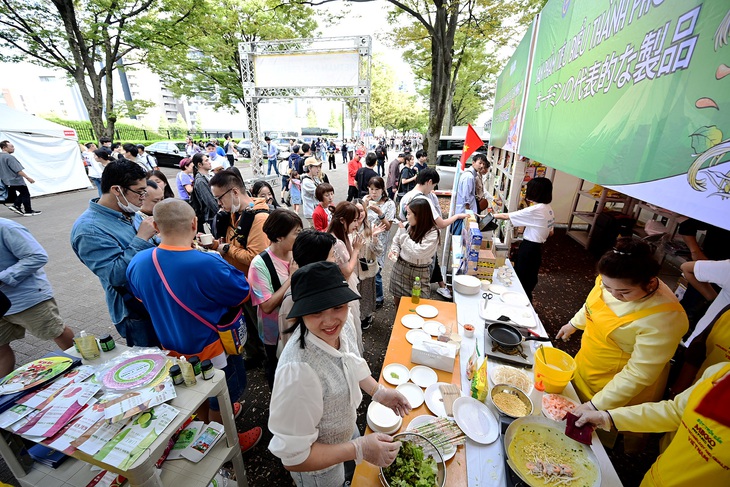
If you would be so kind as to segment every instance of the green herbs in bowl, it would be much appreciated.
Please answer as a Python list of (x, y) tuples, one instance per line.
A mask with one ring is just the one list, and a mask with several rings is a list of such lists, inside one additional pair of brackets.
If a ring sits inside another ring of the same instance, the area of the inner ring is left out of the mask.
[(383, 474), (389, 486), (394, 487), (434, 487), (439, 485), (437, 479), (438, 467), (435, 459), (425, 455), (423, 447), (419, 446), (412, 442), (408, 441), (404, 441), (394, 462), (389, 466), (383, 469)]

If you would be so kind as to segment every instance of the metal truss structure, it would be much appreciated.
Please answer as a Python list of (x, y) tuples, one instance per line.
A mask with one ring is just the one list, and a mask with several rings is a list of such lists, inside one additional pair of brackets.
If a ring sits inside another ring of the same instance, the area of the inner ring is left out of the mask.
[[(262, 167), (263, 155), (258, 149), (260, 145), (259, 136), (260, 132), (258, 106), (261, 101), (277, 99), (321, 99), (354, 101), (361, 130), (369, 128), (369, 112), (371, 81), (372, 41), (371, 36), (350, 36), (310, 39), (294, 39), (239, 43), (239, 49), (244, 99), (248, 128), (251, 134), (252, 150), (252, 166), (255, 170)], [(264, 55), (295, 55), (321, 53), (351, 52), (357, 50), (359, 57), (357, 86), (334, 86), (268, 87), (256, 85), (254, 57)]]

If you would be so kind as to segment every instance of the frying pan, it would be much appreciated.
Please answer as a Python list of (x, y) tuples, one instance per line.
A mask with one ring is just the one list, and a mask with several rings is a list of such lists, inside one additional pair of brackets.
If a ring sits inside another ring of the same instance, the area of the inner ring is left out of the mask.
[(538, 341), (549, 342), (551, 338), (547, 337), (531, 336), (526, 337), (521, 334), (517, 328), (506, 323), (494, 322), (487, 326), (487, 332), (491, 340), (507, 350), (514, 349), (525, 341), (531, 340)]

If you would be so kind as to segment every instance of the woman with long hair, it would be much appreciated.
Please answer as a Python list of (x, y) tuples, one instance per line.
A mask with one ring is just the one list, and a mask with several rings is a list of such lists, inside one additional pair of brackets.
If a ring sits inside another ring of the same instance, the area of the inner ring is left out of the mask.
[[(359, 252), (364, 243), (363, 238), (355, 232), (358, 226), (358, 209), (354, 204), (345, 201), (338, 204), (332, 216), (332, 220), (328, 229), (328, 233), (332, 234), (337, 240), (334, 247), (335, 260), (352, 291), (357, 292), (358, 279), (356, 268), (359, 264)], [(360, 323), (360, 303), (358, 299), (348, 303), (353, 316), (353, 323)], [(362, 329), (356, 325), (358, 348), (362, 354), (363, 350), (362, 339)], [(354, 237), (350, 240), (350, 235), (354, 233)]]
[(359, 252), (359, 263), (356, 267), (359, 281), (357, 290), (361, 296), (360, 306), (361, 324), (363, 330), (369, 329), (372, 325), (376, 308), (376, 275), (379, 270), (378, 257), (382, 252), (383, 247), (379, 237), (387, 230), (384, 224), (373, 226), (366, 216), (367, 212), (363, 200), (359, 199), (352, 200), (358, 210), (357, 227), (355, 232), (363, 238), (364, 243)]
[(411, 295), (413, 284), (416, 277), (420, 277), (421, 287), (421, 297), (427, 300), (430, 296), (430, 266), (439, 244), (439, 233), (433, 215), (431, 205), (425, 197), (416, 197), (409, 202), (406, 207), (406, 215), (407, 223), (399, 222), (399, 228), (393, 239), (388, 257), (395, 262), (391, 276), (390, 291), (394, 297), (397, 308), (401, 297)]
[(273, 211), (281, 207), (275, 197), (273, 189), (269, 183), (265, 181), (258, 181), (252, 186), (251, 193), (254, 198), (264, 198), (269, 207), (270, 211)]
[(367, 210), (367, 218), (373, 228), (381, 224), (385, 226), (385, 231), (376, 236), (380, 241), (381, 250), (377, 258), (379, 269), (375, 278), (376, 300), (376, 308), (382, 307), (384, 302), (384, 297), (381, 272), (384, 267), (389, 234), (396, 211), (396, 206), (394, 201), (388, 197), (387, 191), (385, 189), (385, 182), (383, 178), (379, 177), (372, 177), (368, 182), (368, 193), (363, 200), (364, 205)]
[(166, 176), (162, 171), (158, 170), (153, 170), (147, 173), (147, 179), (154, 181), (157, 185), (163, 189), (163, 199), (174, 198), (175, 196)]

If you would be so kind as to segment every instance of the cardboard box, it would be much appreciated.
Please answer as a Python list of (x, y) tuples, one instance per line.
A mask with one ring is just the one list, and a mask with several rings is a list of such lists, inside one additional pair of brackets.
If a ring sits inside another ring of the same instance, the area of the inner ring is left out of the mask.
[(417, 341), (412, 348), (411, 361), (414, 363), (428, 366), (432, 368), (442, 370), (453, 374), (456, 354), (456, 348), (445, 343), (432, 340), (421, 341)]

